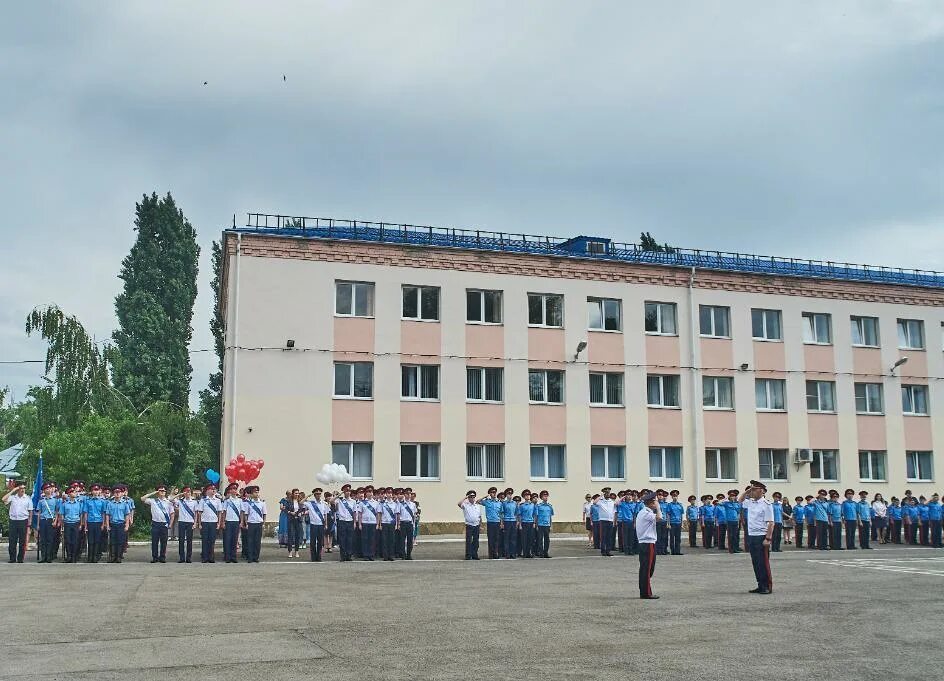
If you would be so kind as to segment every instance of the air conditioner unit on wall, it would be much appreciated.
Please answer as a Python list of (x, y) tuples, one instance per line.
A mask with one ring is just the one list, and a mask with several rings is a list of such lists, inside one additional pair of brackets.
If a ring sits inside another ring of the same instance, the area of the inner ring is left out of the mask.
[(795, 450), (795, 463), (799, 464), (812, 462), (812, 449), (799, 449), (799, 448)]

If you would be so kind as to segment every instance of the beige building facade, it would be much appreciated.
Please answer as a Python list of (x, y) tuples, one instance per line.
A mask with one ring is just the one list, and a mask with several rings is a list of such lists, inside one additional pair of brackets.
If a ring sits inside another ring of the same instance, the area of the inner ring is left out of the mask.
[(225, 320), (223, 455), (226, 460), (240, 452), (267, 462), (258, 481), (271, 501), (293, 486), (310, 490), (323, 463), (344, 463), (360, 484), (409, 486), (418, 492), (425, 522), (461, 522), (456, 504), (469, 488), (482, 493), (490, 486), (549, 490), (558, 521), (579, 521), (584, 493), (601, 489), (677, 488), (683, 495), (717, 493), (758, 478), (791, 497), (825, 488), (925, 494), (938, 490), (944, 443), (944, 337), (944, 279), (925, 277), (915, 284), (855, 280), (860, 270), (841, 269), (829, 276), (771, 274), (743, 259), (727, 272), (721, 259), (710, 267), (644, 261), (601, 239), (549, 243), (543, 250), (500, 241), (479, 249), (467, 240), (457, 247), (400, 233), (252, 228), (225, 231), (223, 315)]

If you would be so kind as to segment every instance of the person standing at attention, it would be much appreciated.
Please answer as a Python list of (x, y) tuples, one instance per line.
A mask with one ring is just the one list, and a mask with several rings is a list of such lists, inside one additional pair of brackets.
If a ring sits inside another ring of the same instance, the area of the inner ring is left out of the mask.
[(640, 599), (659, 599), (652, 592), (651, 580), (654, 573), (656, 561), (656, 547), (657, 537), (656, 524), (661, 516), (661, 509), (658, 503), (654, 492), (649, 492), (640, 499), (641, 506), (636, 514), (635, 523), (637, 538), (639, 545), (639, 585)]
[(458, 502), (458, 506), (462, 511), (464, 516), (465, 530), (465, 560), (479, 560), (478, 553), (482, 511), (482, 506), (476, 502), (476, 492), (473, 490), (469, 490), (464, 498)]
[(598, 530), (601, 555), (607, 557), (612, 557), (612, 548), (611, 544), (613, 523), (614, 519), (614, 501), (603, 495), (595, 503), (598, 510)]
[(193, 489), (189, 486), (184, 486), (181, 492), (172, 496), (171, 501), (174, 505), (177, 521), (178, 563), (190, 563), (192, 559), (192, 549), (193, 535), (196, 519), (197, 500), (193, 498)]
[(752, 482), (740, 496), (739, 500), (747, 512), (747, 526), (748, 548), (751, 556), (757, 587), (749, 592), (766, 595), (772, 593), (772, 579), (769, 558), (770, 544), (774, 529), (774, 515), (772, 504), (764, 498), (767, 490), (763, 483), (756, 481)]

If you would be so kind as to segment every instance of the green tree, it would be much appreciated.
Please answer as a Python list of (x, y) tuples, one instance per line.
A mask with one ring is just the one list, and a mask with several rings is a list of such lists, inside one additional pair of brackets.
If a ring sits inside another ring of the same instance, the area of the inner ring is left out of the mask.
[(200, 392), (199, 414), (205, 425), (209, 436), (210, 460), (213, 466), (221, 465), (220, 452), (222, 417), (222, 397), (224, 348), (224, 325), (220, 307), (223, 261), (222, 245), (220, 241), (214, 241), (212, 248), (213, 286), (214, 294), (214, 312), (209, 325), (214, 338), (214, 347), (218, 362), (217, 371), (209, 375), (208, 387)]
[(660, 245), (656, 239), (648, 232), (642, 232), (640, 235), (640, 244), (641, 250), (649, 252), (654, 252), (675, 253), (675, 248), (666, 243)]
[(135, 229), (137, 236), (129, 254), (123, 261), (119, 276), (124, 282), (123, 292), (114, 301), (120, 328), (113, 333), (117, 353), (114, 359), (114, 384), (121, 393), (127, 395), (139, 410), (154, 402), (165, 401), (184, 407), (188, 402), (192, 371), (188, 348), (192, 335), (193, 306), (196, 298), (199, 249), (195, 231), (169, 193), (162, 199), (154, 193), (136, 205)]

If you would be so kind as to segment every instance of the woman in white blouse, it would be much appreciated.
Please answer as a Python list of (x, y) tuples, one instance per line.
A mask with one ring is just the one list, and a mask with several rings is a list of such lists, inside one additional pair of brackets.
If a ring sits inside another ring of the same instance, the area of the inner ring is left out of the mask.
[(887, 512), (887, 507), (881, 494), (876, 492), (871, 506), (873, 510), (874, 516), (872, 526), (875, 533), (875, 538), (882, 544), (887, 544), (887, 529), (888, 525)]

